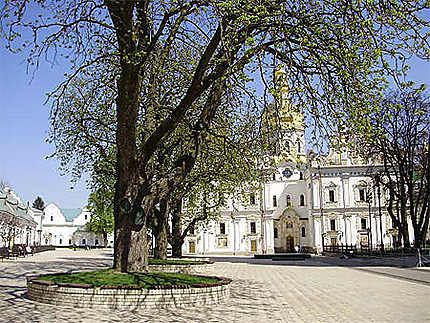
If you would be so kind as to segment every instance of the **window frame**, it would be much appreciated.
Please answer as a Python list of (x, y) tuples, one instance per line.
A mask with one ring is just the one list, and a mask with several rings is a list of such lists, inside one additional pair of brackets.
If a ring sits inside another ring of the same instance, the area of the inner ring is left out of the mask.
[(366, 230), (367, 228), (367, 219), (365, 218), (361, 218), (360, 220), (360, 224), (361, 230)]
[(332, 231), (336, 231), (336, 219), (330, 219), (330, 230)]
[(335, 189), (329, 189), (328, 193), (329, 195), (329, 201), (327, 202), (333, 203), (337, 202), (335, 200)]
[(304, 194), (301, 194), (300, 197), (300, 204), (298, 205), (302, 206), (305, 206), (305, 198)]
[(255, 234), (257, 233), (256, 230), (256, 223), (255, 221), (251, 221), (250, 224), (250, 232), (251, 234)]
[(226, 233), (226, 227), (225, 222), (220, 222), (219, 229), (220, 229), (220, 233), (221, 235), (225, 235)]

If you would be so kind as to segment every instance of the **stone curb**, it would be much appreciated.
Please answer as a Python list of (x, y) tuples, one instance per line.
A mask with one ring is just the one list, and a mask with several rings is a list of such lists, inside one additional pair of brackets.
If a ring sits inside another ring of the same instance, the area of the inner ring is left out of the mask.
[(198, 275), (201, 277), (208, 277), (220, 279), (218, 283), (210, 284), (174, 285), (170, 286), (162, 285), (153, 286), (150, 288), (143, 288), (139, 286), (108, 286), (94, 287), (90, 284), (54, 283), (50, 281), (41, 280), (34, 276), (27, 279), (27, 286), (29, 299), (43, 303), (66, 306), (92, 308), (106, 308), (122, 310), (148, 309), (151, 308), (167, 308), (186, 307), (217, 304), (222, 301), (228, 299), (230, 295), (230, 287), (231, 279), (222, 277), (204, 276)]

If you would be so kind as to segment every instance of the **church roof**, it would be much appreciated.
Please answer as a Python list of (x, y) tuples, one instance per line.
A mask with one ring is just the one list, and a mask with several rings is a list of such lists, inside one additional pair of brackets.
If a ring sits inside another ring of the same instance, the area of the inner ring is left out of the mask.
[(27, 221), (34, 225), (37, 223), (32, 218), (28, 213), (28, 208), (21, 203), (21, 202), (9, 188), (4, 189), (0, 190), (0, 213), (5, 213)]
[(62, 208), (60, 209), (65, 218), (67, 222), (71, 222), (80, 215), (80, 214), (82, 210), (79, 208)]

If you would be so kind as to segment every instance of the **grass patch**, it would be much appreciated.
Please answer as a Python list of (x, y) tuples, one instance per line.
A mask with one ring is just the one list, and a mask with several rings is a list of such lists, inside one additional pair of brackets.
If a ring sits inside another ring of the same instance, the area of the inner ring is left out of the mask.
[(162, 260), (164, 259), (159, 259), (149, 258), (149, 265), (191, 265), (202, 264), (206, 264), (206, 262), (204, 261), (184, 260), (176, 259), (168, 259)]
[(158, 285), (170, 286), (175, 285), (209, 284), (217, 283), (219, 280), (215, 278), (203, 277), (191, 275), (186, 275), (178, 273), (122, 273), (116, 272), (112, 269), (105, 269), (96, 271), (55, 275), (41, 276), (37, 279), (59, 283), (92, 284), (94, 287), (98, 287), (106, 285), (111, 286), (140, 286), (144, 288), (149, 288)]

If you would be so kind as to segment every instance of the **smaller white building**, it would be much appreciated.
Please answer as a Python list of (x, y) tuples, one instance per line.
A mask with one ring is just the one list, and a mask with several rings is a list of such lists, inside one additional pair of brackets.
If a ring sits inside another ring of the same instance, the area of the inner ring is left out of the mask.
[(52, 245), (57, 247), (74, 246), (88, 246), (92, 247), (103, 246), (104, 244), (103, 238), (101, 234), (96, 234), (91, 232), (87, 232), (85, 226), (90, 221), (91, 215), (89, 211), (85, 208), (81, 209), (79, 208), (71, 209), (65, 208), (61, 209), (55, 203), (49, 203), (44, 210), (44, 214), (41, 218), (40, 224), (41, 230), (41, 245)]

